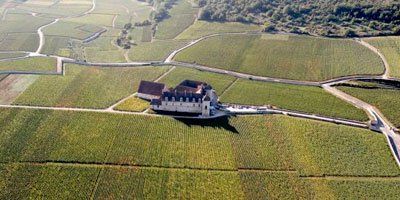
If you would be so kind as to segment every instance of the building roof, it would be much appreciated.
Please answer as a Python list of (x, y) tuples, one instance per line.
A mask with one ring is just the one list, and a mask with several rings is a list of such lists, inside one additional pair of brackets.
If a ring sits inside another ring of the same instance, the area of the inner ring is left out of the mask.
[(206, 83), (198, 81), (190, 80), (186, 80), (182, 81), (179, 85), (180, 86), (184, 86), (188, 87), (197, 88), (200, 86), (207, 85)]
[(145, 81), (141, 81), (139, 86), (138, 93), (146, 94), (151, 95), (157, 96), (161, 96), (165, 87), (165, 84), (153, 82)]
[(173, 90), (174, 92), (183, 93), (199, 93), (203, 92), (201, 90), (201, 88), (196, 88), (185, 86), (180, 85), (176, 86)]
[(174, 101), (180, 101), (181, 97), (183, 101), (189, 100), (189, 102), (202, 102), (203, 95), (202, 94), (194, 93), (185, 93), (173, 91), (167, 91), (163, 93), (161, 97), (164, 101), (166, 97), (168, 100), (169, 101), (173, 101), (174, 98)]

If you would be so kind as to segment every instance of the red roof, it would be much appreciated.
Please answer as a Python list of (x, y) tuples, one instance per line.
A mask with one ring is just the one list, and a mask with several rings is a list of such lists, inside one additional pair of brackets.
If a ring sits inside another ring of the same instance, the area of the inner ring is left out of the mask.
[(163, 91), (165, 87), (165, 84), (153, 82), (145, 81), (141, 81), (139, 86), (138, 93), (146, 94), (151, 95), (157, 96), (161, 96)]

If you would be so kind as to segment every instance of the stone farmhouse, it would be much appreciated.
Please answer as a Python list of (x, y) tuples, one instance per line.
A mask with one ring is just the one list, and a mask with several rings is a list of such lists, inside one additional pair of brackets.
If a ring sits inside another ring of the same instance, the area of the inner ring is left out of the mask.
[(164, 84), (152, 82), (145, 81), (141, 81), (138, 92), (138, 97), (151, 101), (151, 108), (156, 111), (169, 112), (183, 113), (199, 115), (205, 116), (205, 117), (213, 115), (214, 110), (218, 104), (218, 97), (212, 87), (206, 83), (198, 81), (189, 80), (185, 80), (179, 84), (174, 88), (166, 88)]

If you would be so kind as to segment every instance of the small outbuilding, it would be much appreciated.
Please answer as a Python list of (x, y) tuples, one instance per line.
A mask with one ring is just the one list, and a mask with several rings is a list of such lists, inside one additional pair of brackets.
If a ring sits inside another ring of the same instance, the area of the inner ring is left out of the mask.
[(154, 82), (145, 81), (141, 81), (139, 87), (137, 94), (138, 97), (144, 99), (148, 100), (157, 99), (163, 94), (163, 91), (167, 89), (165, 85), (165, 84)]

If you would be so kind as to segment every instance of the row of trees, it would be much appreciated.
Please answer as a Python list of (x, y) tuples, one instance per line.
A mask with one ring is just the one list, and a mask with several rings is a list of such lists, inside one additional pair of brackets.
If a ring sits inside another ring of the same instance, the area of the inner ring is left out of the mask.
[(396, 0), (386, 0), (382, 1), (368, 0), (263, 0), (199, 0), (199, 4), (202, 8), (200, 18), (204, 20), (221, 21), (232, 21), (248, 23), (265, 24), (265, 31), (279, 31), (317, 35), (330, 36), (344, 36), (348, 37), (355, 36), (388, 35), (400, 35), (400, 3)]

